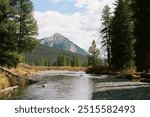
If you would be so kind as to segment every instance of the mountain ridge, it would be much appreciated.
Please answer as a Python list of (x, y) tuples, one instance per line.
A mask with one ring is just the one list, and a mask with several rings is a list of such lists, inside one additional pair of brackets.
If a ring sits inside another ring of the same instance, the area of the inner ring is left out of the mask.
[(70, 58), (71, 60), (73, 56), (76, 56), (80, 61), (80, 65), (83, 65), (86, 60), (87, 62), (87, 57), (80, 54), (78, 54), (68, 51), (55, 48), (50, 47), (42, 44), (40, 44), (31, 52), (27, 52), (25, 55), (25, 63), (28, 64), (32, 65), (36, 65), (37, 61), (42, 60), (46, 60), (50, 62), (51, 63), (51, 67), (55, 61), (56, 63), (57, 58), (59, 55), (60, 54)]
[(66, 37), (59, 33), (55, 33), (55, 34), (49, 37), (43, 38), (39, 40), (40, 43), (44, 45), (48, 45), (47, 46), (59, 49), (70, 51), (77, 54), (85, 55), (85, 56), (89, 55), (89, 53), (77, 45), (71, 41)]

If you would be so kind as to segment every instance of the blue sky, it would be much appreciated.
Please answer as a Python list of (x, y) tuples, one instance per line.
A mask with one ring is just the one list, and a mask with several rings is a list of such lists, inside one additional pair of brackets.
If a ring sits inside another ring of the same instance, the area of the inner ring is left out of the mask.
[(74, 4), (75, 1), (71, 0), (58, 1), (60, 2), (56, 3), (58, 2), (55, 2), (55, 0), (32, 0), (32, 3), (33, 1), (35, 11), (45, 12), (49, 10), (50, 11), (57, 11), (63, 13), (70, 14), (76, 12), (83, 12), (87, 9), (85, 8), (77, 8)]
[(98, 40), (100, 40), (100, 34), (99, 32), (101, 28), (101, 24), (100, 19), (101, 19), (102, 11), (105, 5), (110, 5), (111, 9), (113, 7), (112, 2), (116, 1), (114, 0), (32, 0), (35, 9), (34, 16), (37, 22), (39, 30), (39, 34), (38, 37), (39, 39), (51, 36), (55, 33), (59, 33), (65, 36), (70, 40), (81, 47), (82, 48), (88, 51), (89, 46), (90, 46), (93, 39)]

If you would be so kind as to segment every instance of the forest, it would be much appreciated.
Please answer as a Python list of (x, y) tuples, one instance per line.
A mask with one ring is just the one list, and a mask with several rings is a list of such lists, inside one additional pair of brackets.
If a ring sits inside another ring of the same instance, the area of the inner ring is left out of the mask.
[[(104, 8), (102, 13), (102, 17), (101, 19), (103, 28), (100, 30), (100, 34), (102, 37), (102, 42), (101, 40), (102, 47), (105, 51), (107, 60), (107, 66), (112, 69), (120, 69), (118, 70), (127, 69), (135, 69), (140, 72), (144, 71), (148, 72), (150, 68), (150, 45), (149, 47), (150, 41), (150, 32), (149, 34), (150, 28), (150, 1), (146, 0), (141, 0), (143, 1), (137, 0), (118, 0), (114, 3), (115, 7), (114, 12), (111, 12), (111, 9), (107, 4)], [(98, 56), (93, 54), (96, 53), (96, 48), (95, 51), (92, 55), (93, 57), (93, 61), (97, 61)]]
[[(112, 12), (111, 8), (107, 5), (104, 7), (100, 21), (102, 22), (102, 29), (99, 31), (102, 38), (101, 45), (102, 45), (101, 49), (105, 50), (105, 54), (107, 59), (105, 66), (112, 69), (128, 69), (133, 68), (138, 70), (136, 71), (148, 71), (150, 68), (150, 45), (149, 47), (150, 39), (150, 32), (149, 34), (150, 26), (150, 19), (149, 21), (150, 15), (150, 1), (146, 0), (117, 0), (114, 4), (114, 11)], [(36, 37), (38, 34), (38, 29), (36, 21), (34, 18), (33, 13), (34, 9), (31, 0), (0, 0), (0, 59), (0, 65), (9, 67), (16, 66), (20, 61), (21, 56), (26, 52), (34, 49), (37, 44)], [(91, 56), (88, 57), (88, 61), (87, 65), (91, 66), (104, 65), (102, 61), (100, 63), (99, 55), (100, 51), (99, 48), (101, 47), (96, 47), (95, 40), (93, 40), (92, 44), (89, 48), (89, 52)], [(78, 62), (77, 58), (73, 57), (74, 63), (69, 62), (68, 58), (58, 55), (57, 62), (58, 66), (60, 66), (61, 57), (65, 62), (61, 65), (65, 65), (67, 64), (73, 66), (78, 66)]]

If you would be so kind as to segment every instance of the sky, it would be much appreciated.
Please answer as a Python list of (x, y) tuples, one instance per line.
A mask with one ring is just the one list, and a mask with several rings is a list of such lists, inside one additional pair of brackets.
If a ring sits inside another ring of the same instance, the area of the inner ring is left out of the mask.
[(38, 39), (39, 39), (52, 36), (56, 32), (61, 34), (68, 38), (73, 42), (78, 45), (82, 48), (88, 51), (88, 49), (94, 39), (96, 40), (100, 40), (100, 32), (99, 34), (101, 27), (101, 19), (102, 11), (105, 5), (109, 5), (112, 9), (113, 12), (113, 4), (116, 0), (30, 0), (33, 2), (34, 8), (34, 16), (37, 21), (39, 32)]

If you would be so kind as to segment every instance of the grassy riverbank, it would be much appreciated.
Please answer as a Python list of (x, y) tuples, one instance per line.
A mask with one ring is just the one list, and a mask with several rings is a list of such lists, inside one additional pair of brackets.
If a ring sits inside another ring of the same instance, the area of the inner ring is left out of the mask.
[(86, 72), (87, 73), (92, 74), (107, 75), (112, 75), (117, 78), (125, 78), (130, 79), (134, 81), (149, 82), (150, 82), (150, 70), (145, 71), (141, 72), (137, 72), (136, 69), (137, 68), (123, 69), (113, 69), (102, 66), (97, 66), (93, 67), (87, 67)]
[[(85, 71), (86, 69), (86, 67), (51, 67), (35, 66), (31, 66), (24, 64), (18, 64), (16, 68), (13, 68), (9, 69), (9, 71), (17, 75), (26, 79), (30, 78), (30, 77), (36, 73), (41, 71), (56, 70), (60, 70), (75, 71)], [(0, 72), (0, 90), (2, 90), (6, 88), (14, 86), (19, 84), (19, 86), (23, 86), (27, 84), (26, 83), (25, 80), (23, 80), (19, 82), (18, 83), (15, 79), (9, 78), (5, 75), (5, 73)]]
[[(36, 73), (42, 71), (55, 70), (59, 70), (76, 71), (86, 71), (86, 72), (91, 74), (108, 75), (114, 75), (116, 77), (120, 78), (122, 77), (131, 79), (139, 81), (145, 81), (149, 82), (150, 80), (150, 72), (146, 73), (147, 72), (137, 73), (135, 69), (130, 69), (118, 70), (110, 69), (106, 67), (101, 66), (91, 67), (85, 68), (87, 67), (51, 67), (35, 66), (31, 66), (24, 64), (18, 64), (16, 68), (12, 68), (8, 70), (11, 71), (13, 73), (26, 79), (30, 78), (30, 77)], [(18, 85), (21, 86), (25, 86), (26, 84), (26, 80), (17, 81), (11, 78), (8, 78), (5, 73), (0, 72), (0, 90), (6, 89), (6, 88)]]

